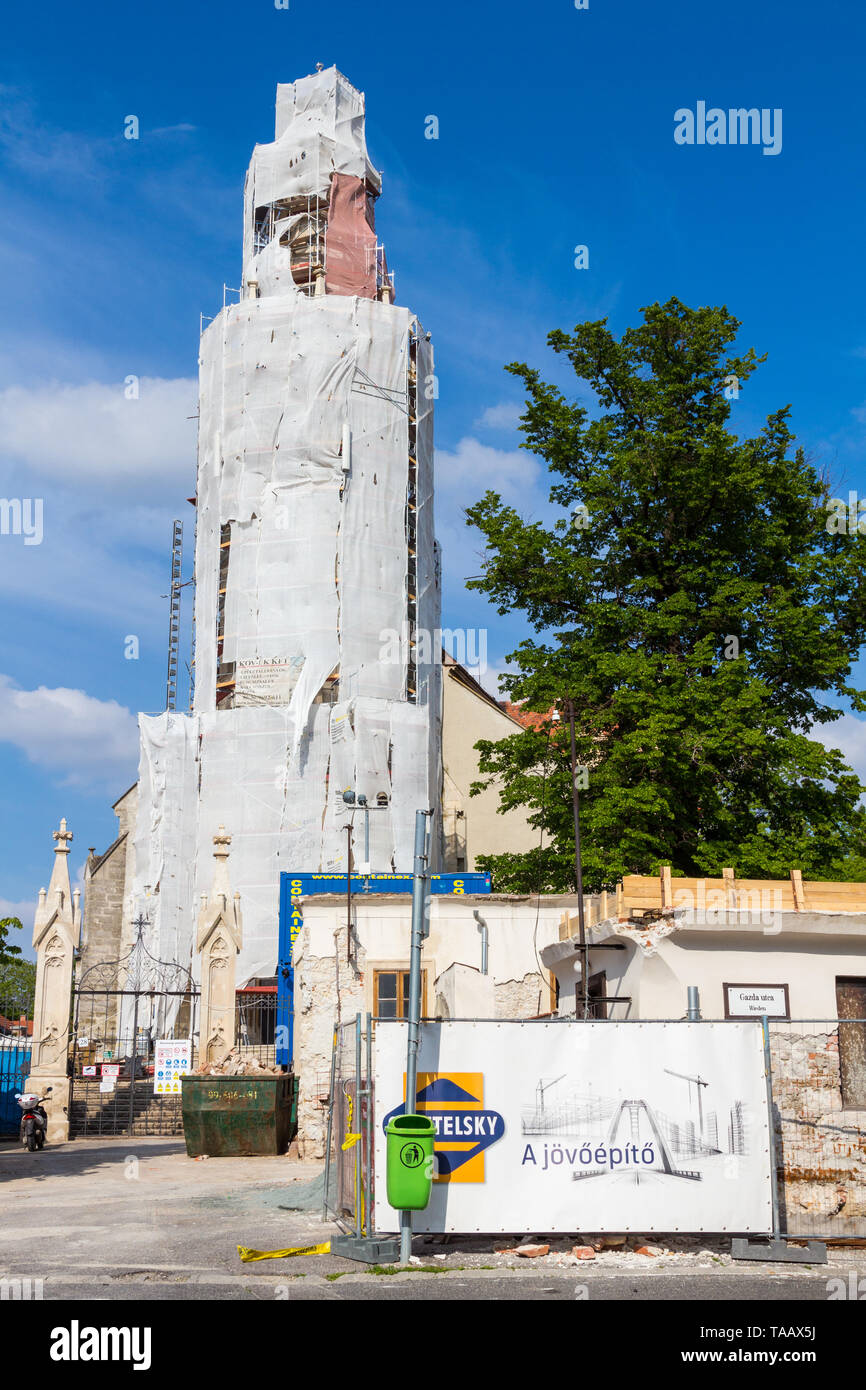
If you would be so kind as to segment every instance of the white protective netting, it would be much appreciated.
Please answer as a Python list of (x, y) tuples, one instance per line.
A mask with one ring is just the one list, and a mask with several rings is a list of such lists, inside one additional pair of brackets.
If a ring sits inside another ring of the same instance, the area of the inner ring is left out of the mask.
[[(415, 811), (438, 800), (439, 734), (439, 654), (429, 642), (418, 668), (418, 705), (406, 702), (408, 565), (409, 347), (415, 320), (406, 308), (340, 293), (306, 296), (289, 280), (268, 285), (259, 274), (258, 292), (223, 310), (201, 336), (196, 552), (196, 712), (141, 719), (141, 787), (134, 896), (153, 922), (157, 954), (189, 963), (193, 953), (199, 894), (210, 891), (213, 869), (213, 838), (221, 824), (231, 836), (230, 886), (241, 894), (244, 930), (239, 980), (272, 974), (276, 964), (279, 872), (346, 871), (346, 787), (365, 792), (372, 807), (382, 792), (389, 805), (369, 814), (372, 871), (411, 870)], [(331, 171), (379, 182), (364, 145), (363, 98), (333, 69), (278, 90), (276, 141), (254, 152), (246, 187), (245, 286), (251, 279), (253, 210), (278, 199), (326, 194)], [(433, 368), (431, 347), (422, 340), (418, 351), (417, 622), (433, 634), (439, 625), (439, 585), (433, 533), (432, 400), (423, 387)], [(234, 681), (233, 708), (217, 708), (218, 630), (222, 639), (221, 680)], [(352, 821), (355, 863), (363, 859), (363, 813)], [(330, 677), (339, 680), (339, 704), (317, 702)]]

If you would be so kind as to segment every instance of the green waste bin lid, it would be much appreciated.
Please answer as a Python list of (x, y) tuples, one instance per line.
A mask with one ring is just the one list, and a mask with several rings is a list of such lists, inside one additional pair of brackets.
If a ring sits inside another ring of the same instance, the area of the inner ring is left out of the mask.
[(411, 1136), (416, 1138), (434, 1134), (434, 1123), (428, 1116), (404, 1115), (396, 1116), (389, 1122), (386, 1133), (397, 1135)]

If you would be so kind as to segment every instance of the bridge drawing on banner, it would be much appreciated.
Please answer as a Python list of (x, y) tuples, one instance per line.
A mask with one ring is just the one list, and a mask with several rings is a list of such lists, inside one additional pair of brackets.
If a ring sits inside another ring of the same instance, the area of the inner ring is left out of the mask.
[(698, 1169), (682, 1166), (682, 1161), (746, 1155), (746, 1145), (743, 1101), (735, 1098), (728, 1108), (723, 1148), (719, 1136), (719, 1112), (705, 1109), (702, 1093), (710, 1085), (704, 1078), (666, 1070), (666, 1074), (688, 1082), (689, 1114), (671, 1114), (642, 1097), (624, 1097), (575, 1091), (566, 1099), (548, 1101), (546, 1093), (568, 1078), (564, 1075), (551, 1080), (538, 1078), (535, 1104), (522, 1109), (522, 1133), (528, 1136), (576, 1136), (604, 1144), (608, 1149), (622, 1143), (639, 1147), (652, 1138), (659, 1162), (642, 1170), (630, 1169), (612, 1174), (608, 1167), (588, 1167), (572, 1173), (575, 1180), (611, 1175), (639, 1183), (641, 1178), (666, 1176), (701, 1182), (703, 1175)]

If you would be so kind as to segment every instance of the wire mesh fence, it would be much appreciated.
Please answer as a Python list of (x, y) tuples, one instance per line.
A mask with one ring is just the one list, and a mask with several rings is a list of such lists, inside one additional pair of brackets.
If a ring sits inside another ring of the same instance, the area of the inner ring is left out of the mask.
[[(866, 1239), (866, 1017), (819, 1020), (769, 1020), (765, 1033), (769, 1062), (779, 1235), (792, 1239)], [(359, 1015), (335, 1027), (332, 1050), (326, 1154), (324, 1214), (350, 1232), (370, 1234), (374, 1184), (372, 1051), (375, 1020)], [(708, 1114), (700, 1148), (741, 1153), (745, 1120), (732, 1113), (723, 1132), (717, 1116)], [(673, 1152), (696, 1151), (696, 1139), (679, 1129), (667, 1136)], [(726, 1027), (728, 1020), (703, 1020)], [(578, 1027), (582, 1020), (565, 1020)]]
[(771, 1021), (769, 1029), (773, 1108), (781, 1233), (793, 1237), (866, 1238), (866, 1019), (848, 1019)]
[(345, 1230), (360, 1235), (372, 1232), (373, 1188), (373, 1145), (372, 1020), (368, 1014), (364, 1023), (358, 1013), (350, 1022), (335, 1024), (333, 1036), (325, 1165), (324, 1216), (333, 1218)]

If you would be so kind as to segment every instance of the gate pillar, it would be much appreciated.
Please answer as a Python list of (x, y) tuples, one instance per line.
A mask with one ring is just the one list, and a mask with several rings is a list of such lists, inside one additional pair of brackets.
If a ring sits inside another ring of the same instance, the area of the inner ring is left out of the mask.
[(231, 837), (221, 825), (218, 834), (213, 837), (215, 862), (213, 884), (209, 896), (202, 894), (198, 921), (197, 948), (201, 955), (201, 978), (200, 1065), (217, 1063), (223, 1060), (235, 1044), (235, 1017), (236, 961), (242, 942), (242, 922), (239, 893), (231, 898), (227, 863)]
[(67, 1060), (70, 1038), (71, 999), (75, 956), (80, 937), (81, 917), (79, 892), (72, 893), (68, 866), (69, 844), (73, 837), (62, 818), (59, 830), (53, 833), (55, 857), (48, 891), (41, 889), (34, 922), (33, 943), (37, 956), (37, 965), (30, 1074), (25, 1089), (43, 1095), (50, 1085), (52, 1092), (44, 1104), (49, 1119), (47, 1137), (50, 1143), (68, 1139), (68, 1112), (69, 1086)]

